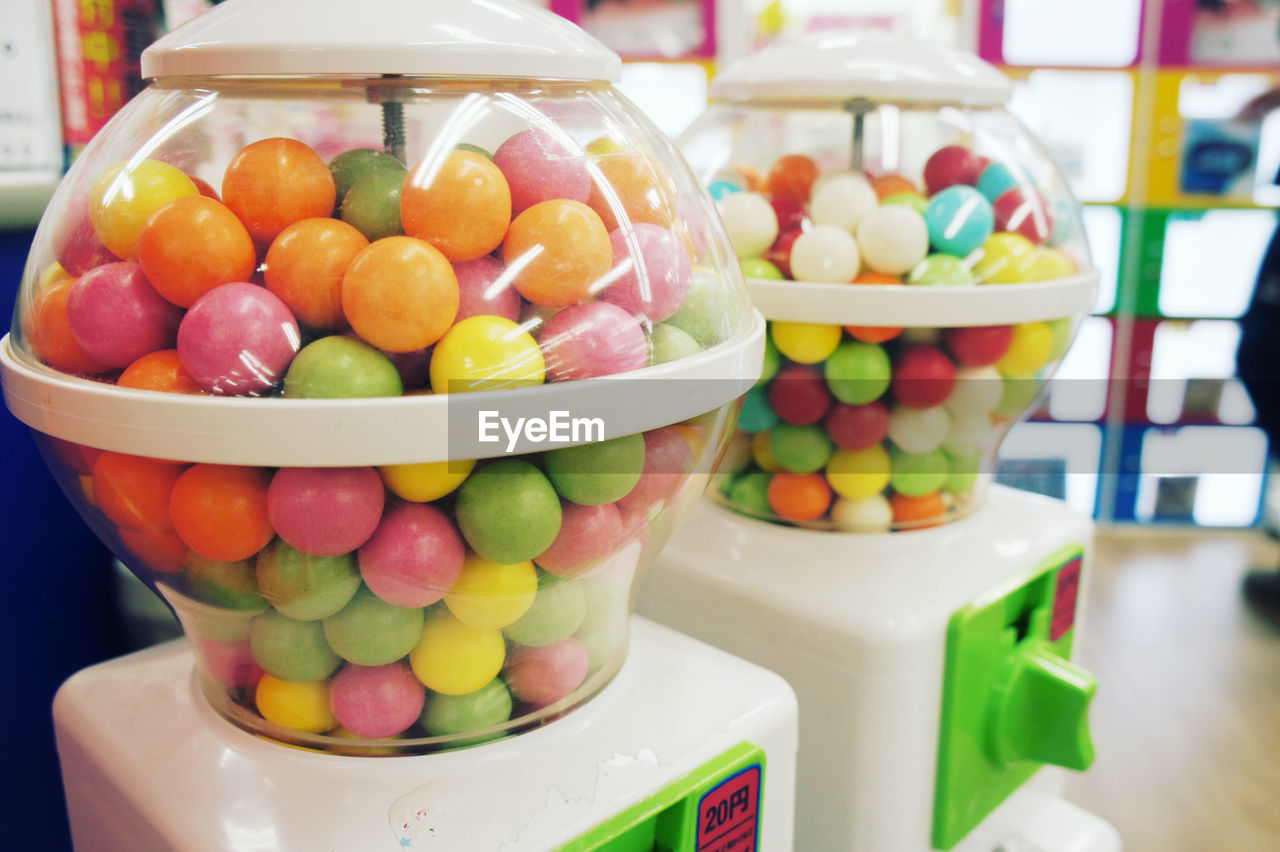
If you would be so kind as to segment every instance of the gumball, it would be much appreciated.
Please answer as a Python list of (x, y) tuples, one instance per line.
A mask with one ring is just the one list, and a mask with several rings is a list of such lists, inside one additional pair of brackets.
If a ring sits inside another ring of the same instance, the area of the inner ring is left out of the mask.
[(374, 739), (396, 736), (414, 725), (422, 714), (426, 695), (425, 689), (407, 665), (397, 662), (381, 666), (370, 667), (355, 665), (347, 666), (335, 676), (331, 684), (330, 700), (334, 718), (345, 728), (357, 736)]
[(509, 277), (504, 276), (504, 266), (496, 258), (485, 256), (469, 262), (455, 264), (454, 269), (459, 288), (460, 302), (455, 322), (477, 315), (499, 316), (515, 322), (520, 320), (521, 296), (512, 285)]
[(1026, 376), (1004, 376), (1004, 391), (1001, 401), (994, 414), (1006, 420), (1013, 420), (1020, 417), (1035, 405), (1044, 388), (1044, 382), (1033, 373)]
[(969, 367), (991, 366), (1002, 358), (1009, 348), (1013, 334), (1013, 326), (975, 326), (953, 328), (944, 330), (943, 335), (947, 346), (959, 364)]
[(429, 367), (433, 349), (429, 347), (404, 353), (393, 353), (381, 352), (392, 364), (399, 376), (401, 386), (405, 395), (421, 395), (430, 394), (429, 383)]
[(751, 450), (753, 459), (758, 466), (765, 471), (771, 473), (779, 471), (781, 467), (773, 456), (770, 448), (771, 440), (770, 430), (755, 434), (752, 439)]
[(905, 192), (888, 196), (880, 202), (882, 206), (905, 206), (914, 210), (923, 216), (928, 208), (929, 200), (922, 195), (915, 192)]
[(826, 360), (838, 349), (843, 330), (837, 325), (780, 321), (772, 321), (770, 325), (770, 337), (782, 356), (801, 364), (813, 364)]
[(90, 211), (90, 193), (86, 192), (73, 197), (67, 205), (65, 212), (55, 224), (52, 239), (52, 250), (59, 266), (70, 277), (77, 277), (96, 266), (120, 259), (104, 245), (94, 228)]
[(341, 294), (343, 313), (355, 332), (371, 345), (389, 352), (406, 352), (424, 348), (439, 340), (455, 321), (459, 302), (457, 279), (449, 263), (439, 251), (424, 241), (407, 236), (394, 236), (373, 242), (354, 257), (344, 273)]
[(779, 229), (781, 233), (798, 230), (804, 230), (810, 223), (803, 202), (790, 198), (775, 196), (770, 199), (770, 203), (774, 210), (779, 223)]
[(408, 172), (401, 191), (400, 211), (405, 233), (429, 243), (451, 262), (470, 261), (488, 254), (501, 245), (512, 216), (511, 190), (501, 170), (494, 162), (473, 152), (456, 149), (419, 163)]
[(727, 495), (729, 500), (738, 507), (743, 508), (760, 515), (767, 515), (773, 512), (767, 496), (768, 486), (773, 474), (765, 472), (755, 472), (739, 477), (733, 481)]
[(743, 187), (731, 182), (723, 180), (712, 181), (708, 186), (707, 189), (713, 200), (718, 201), (730, 194), (743, 191)]
[(988, 414), (996, 409), (999, 404), (1003, 390), (1002, 376), (994, 367), (964, 367), (955, 371), (955, 387), (946, 399), (944, 405), (948, 412), (953, 418), (962, 420)]
[(935, 449), (925, 453), (915, 454), (904, 452), (895, 446), (890, 451), (890, 485), (896, 493), (918, 497), (939, 490), (946, 481), (948, 474), (947, 457), (941, 449)]
[(667, 324), (658, 324), (649, 338), (650, 364), (655, 366), (695, 355), (702, 351), (702, 347), (689, 335), (677, 327)]
[[(224, 611), (218, 615), (231, 616), (243, 624), (245, 617), (264, 612), (270, 607), (261, 595), (256, 582), (254, 566), (246, 560), (224, 561), (206, 558), (194, 552), (188, 556), (187, 565), (186, 590), (192, 598)], [(224, 638), (211, 632), (205, 632), (212, 638)], [(237, 638), (247, 638), (249, 634), (247, 630)], [(224, 640), (231, 641), (229, 633)]]
[(274, 611), (267, 611), (254, 620), (250, 640), (254, 660), (269, 674), (286, 681), (305, 683), (321, 681), (333, 674), (343, 661), (327, 644), (321, 622), (294, 620)]
[(267, 471), (259, 468), (196, 463), (179, 476), (170, 494), (169, 511), (175, 531), (192, 550), (208, 559), (230, 562), (249, 558), (266, 546), (275, 535), (269, 519), (268, 502), (269, 481)]
[(762, 195), (750, 192), (741, 192), (728, 195), (717, 202), (717, 208), (739, 258), (757, 257), (763, 255), (773, 244), (779, 233), (779, 223), (775, 210)]
[(770, 430), (770, 451), (783, 470), (795, 473), (811, 473), (822, 469), (832, 454), (833, 446), (824, 429), (816, 425), (800, 426), (787, 423), (780, 423)]
[(961, 259), (952, 254), (946, 254), (942, 252), (934, 252), (912, 267), (907, 276), (907, 284), (917, 287), (968, 287), (974, 283), (973, 274)]
[(336, 203), (340, 206), (348, 191), (363, 178), (377, 171), (388, 171), (404, 175), (405, 167), (397, 158), (381, 150), (370, 148), (355, 148), (339, 153), (328, 164), (334, 182)]
[(415, 675), (423, 684), (434, 692), (448, 695), (465, 695), (482, 689), (494, 679), (502, 669), (506, 654), (504, 639), (500, 631), (475, 628), (458, 620), (446, 610), (437, 609), (426, 621), (419, 640), (409, 653), (409, 661)]
[(353, 558), (348, 554), (333, 556), (316, 556), (300, 551), (281, 540), (276, 540), (258, 554), (255, 574), (261, 595), (282, 615), (301, 621), (313, 621), (329, 617), (344, 608), (360, 586), (361, 580)]
[(452, 460), (440, 462), (396, 464), (380, 467), (379, 471), (386, 486), (397, 496), (405, 500), (422, 503), (433, 501), (453, 492), (469, 476), (475, 465), (474, 460)]
[(311, 342), (296, 355), (285, 376), (284, 393), (285, 398), (362, 398), (400, 396), (403, 391), (400, 375), (395, 366), (385, 354), (352, 337), (334, 335)]
[(1075, 234), (1076, 210), (1075, 204), (1069, 196), (1057, 191), (1048, 191), (1047, 196), (1050, 208), (1050, 217), (1053, 223), (1053, 228), (1047, 244), (1053, 246), (1058, 246), (1070, 239)]
[(449, 695), (433, 692), (427, 696), (421, 720), (422, 727), (430, 736), (452, 736), (488, 728), (502, 724), (510, 718), (513, 704), (509, 690), (501, 678), (495, 678), (487, 684), (474, 692), (461, 695)]
[(90, 356), (77, 341), (72, 331), (68, 316), (68, 303), (72, 287), (77, 279), (64, 279), (53, 283), (36, 293), (29, 308), (23, 315), (22, 328), (28, 344), (39, 359), (54, 368), (65, 372), (90, 375), (107, 371), (109, 367)]
[(771, 196), (801, 203), (808, 201), (811, 189), (819, 173), (817, 164), (808, 156), (797, 154), (789, 154), (781, 157), (773, 164), (766, 178), (766, 189)]
[(973, 490), (976, 486), (982, 463), (982, 457), (980, 453), (975, 452), (965, 455), (954, 455), (946, 452), (948, 475), (942, 489), (947, 493), (958, 494), (965, 493)]
[(170, 462), (113, 452), (101, 452), (93, 465), (93, 498), (99, 510), (113, 523), (121, 528), (157, 533), (173, 529), (169, 509), (170, 498), (175, 485), (183, 470), (182, 466)]
[(1003, 163), (989, 163), (981, 171), (975, 185), (978, 190), (993, 204), (1005, 193), (1016, 188), (1031, 187), (1033, 182), (1029, 176), (1019, 168), (1009, 166)]
[(137, 260), (150, 283), (165, 299), (180, 307), (189, 307), (201, 296), (222, 284), (250, 280), (257, 264), (255, 247), (248, 231), (232, 211), (218, 201), (199, 195), (188, 195), (174, 199), (156, 211), (143, 225), (137, 239)]
[(533, 560), (544, 570), (556, 576), (574, 576), (590, 569), (615, 552), (622, 540), (624, 531), (622, 515), (614, 503), (590, 506), (565, 501), (562, 505), (562, 523), (556, 538), (548, 548)]
[(613, 261), (613, 249), (609, 234), (599, 216), (590, 207), (577, 201), (559, 199), (537, 203), (521, 213), (510, 224), (503, 247), (503, 257), (508, 269), (514, 269), (513, 285), (524, 298), (535, 304), (550, 307), (565, 307), (577, 304), (590, 298), (597, 283), (607, 276)]
[(231, 689), (247, 689), (251, 691), (256, 687), (264, 672), (254, 659), (248, 641), (226, 642), (203, 638), (195, 643), (197, 655), (204, 670), (210, 674), (225, 687)]
[(738, 429), (751, 433), (761, 433), (773, 428), (779, 421), (778, 415), (773, 406), (770, 399), (770, 390), (762, 385), (757, 385), (751, 389), (744, 395), (741, 409), (739, 413), (737, 425)]
[(204, 389), (199, 385), (182, 364), (180, 356), (176, 349), (165, 349), (149, 353), (133, 362), (122, 372), (117, 380), (117, 387), (151, 390), (171, 393), (200, 394), (205, 393)]
[[(875, 326), (863, 326), (849, 325), (844, 328), (855, 339), (865, 343), (881, 343), (891, 340), (903, 333), (903, 327)], [(896, 276), (875, 272), (864, 272), (856, 276), (852, 283), (862, 285), (894, 286), (903, 284), (901, 280)]]
[(929, 233), (923, 217), (913, 209), (899, 205), (887, 205), (869, 211), (860, 221), (856, 232), (858, 245), (863, 262), (874, 271), (894, 275), (900, 275), (906, 273), (925, 257), (929, 247)]
[(505, 141), (494, 153), (493, 160), (505, 177), (510, 188), (512, 213), (517, 214), (539, 202), (555, 199), (570, 199), (585, 203), (590, 196), (591, 180), (585, 155), (570, 145), (568, 138), (540, 128), (533, 128), (516, 134)]
[(730, 284), (730, 279), (705, 267), (694, 267), (689, 295), (676, 313), (667, 322), (692, 336), (704, 349), (727, 340), (732, 332), (732, 321), (743, 310), (741, 298)]
[(1075, 329), (1072, 319), (1067, 317), (1046, 321), (1054, 338), (1050, 356), (1050, 361), (1056, 361), (1062, 358), (1070, 347)]
[(417, 643), (424, 624), (424, 610), (419, 607), (398, 607), (383, 601), (366, 587), (361, 587), (346, 606), (337, 613), (322, 620), (325, 639), (334, 652), (348, 662), (366, 666), (382, 665), (396, 661), (409, 653)]
[(198, 196), (198, 189), (182, 171), (171, 165), (155, 160), (143, 159), (114, 165), (102, 173), (93, 184), (90, 194), (89, 212), (93, 227), (102, 243), (119, 259), (127, 259), (135, 255), (140, 233), (151, 215), (175, 199), (184, 196)]
[(1039, 193), (1032, 189), (1020, 187), (1015, 187), (999, 195), (993, 204), (993, 208), (997, 230), (1019, 233), (1035, 244), (1045, 244), (1054, 230), (1048, 203)]
[(267, 494), (269, 519), (277, 534), (289, 544), (302, 552), (319, 556), (334, 556), (354, 551), (367, 541), (379, 524), (384, 504), (384, 494), (381, 477), (370, 467), (343, 468), (281, 468), (273, 475)]
[(467, 554), (460, 574), (444, 599), (445, 604), (454, 617), (466, 624), (484, 630), (501, 629), (519, 620), (531, 607), (538, 592), (538, 579), (536, 569), (531, 561), (506, 564), (498, 564), (475, 554)]
[(639, 223), (629, 230), (619, 229), (610, 234), (613, 258), (612, 282), (599, 293), (599, 297), (651, 322), (661, 322), (675, 314), (689, 293), (692, 271), (688, 251), (672, 231), (655, 225)]
[(589, 669), (587, 649), (573, 636), (555, 643), (539, 647), (518, 647), (513, 649), (504, 667), (504, 677), (514, 698), (538, 706), (549, 705), (568, 697), (584, 682)]
[(260, 244), (269, 244), (290, 224), (310, 217), (329, 217), (334, 211), (336, 196), (334, 179), (327, 165), (311, 148), (298, 140), (286, 138), (269, 138), (252, 143), (240, 151), (232, 160), (224, 173), (222, 186), (223, 202), (244, 224), (252, 238)]
[(757, 384), (765, 384), (775, 377), (781, 366), (782, 356), (772, 338), (766, 335), (764, 350), (764, 362), (761, 377)]
[(562, 497), (574, 503), (592, 506), (614, 503), (632, 491), (638, 483), (646, 462), (646, 442), (643, 434), (633, 434), (603, 441), (556, 449), (546, 453), (543, 458), (546, 475)]
[(675, 220), (676, 194), (675, 183), (662, 165), (639, 153), (621, 151), (603, 152), (592, 143), (587, 149), (593, 156), (597, 176), (593, 180), (588, 204), (601, 217), (608, 231), (616, 229), (621, 222), (647, 223), (670, 228)]
[(1037, 252), (1034, 245), (1024, 236), (1016, 233), (1001, 232), (990, 235), (981, 246), (979, 255), (973, 267), (973, 272), (978, 282), (984, 284), (1007, 284), (1033, 281)]
[(430, 378), (432, 391), (437, 394), (506, 389), (539, 385), (543, 383), (546, 373), (545, 361), (537, 342), (516, 323), (501, 317), (480, 315), (456, 323), (437, 344), (431, 357)]
[(346, 326), (347, 322), (342, 310), (342, 283), (344, 274), (353, 259), (370, 243), (355, 227), (335, 219), (311, 218), (287, 226), (272, 243), (266, 254), (265, 286), (288, 306), (300, 323), (316, 329), (338, 329)]
[(454, 585), (463, 567), (465, 550), (461, 537), (450, 518), (435, 506), (415, 503), (403, 503), (390, 507), (377, 523), (371, 535), (360, 547), (357, 556), (360, 574), (371, 592), (387, 603), (397, 607), (423, 607), (439, 601)]
[(1051, 281), (1056, 278), (1065, 278), (1079, 272), (1080, 268), (1070, 256), (1058, 249), (1042, 246), (1036, 250), (1035, 257), (1027, 274), (1028, 278), (1033, 281)]
[(177, 346), (184, 367), (203, 388), (216, 394), (231, 395), (258, 394), (268, 390), (283, 378), (300, 345), (299, 327), (287, 306), (277, 297), (262, 287), (247, 283), (230, 283), (214, 288), (195, 302), (182, 319), (178, 329)]
[(594, 301), (570, 307), (558, 313), (547, 322), (539, 340), (549, 381), (567, 381), (615, 374), (643, 368), (647, 365), (649, 351), (648, 344), (640, 324), (628, 310), (608, 302)]
[[(767, 252), (763, 260), (777, 269), (784, 279), (792, 278), (791, 261), (791, 253), (796, 241), (804, 231), (798, 229), (782, 232)], [(745, 259), (743, 263), (749, 262)]]
[(125, 367), (144, 355), (174, 346), (182, 310), (161, 297), (152, 286), (137, 263), (115, 262), (94, 268), (72, 283), (66, 306), (70, 330), (81, 347), (92, 359), (111, 367)]
[(858, 499), (840, 497), (831, 506), (831, 521), (840, 531), (862, 533), (880, 533), (889, 531), (893, 521), (892, 507), (888, 499), (879, 493)]
[(899, 174), (883, 174), (871, 180), (871, 186), (880, 202), (892, 196), (909, 193), (919, 195), (919, 189), (912, 181)]
[(157, 532), (120, 528), (118, 534), (121, 542), (127, 550), (125, 561), (130, 563), (136, 572), (139, 565), (144, 569), (153, 573), (174, 574), (185, 570), (191, 551), (172, 529)]
[(783, 272), (777, 265), (763, 258), (748, 258), (742, 260), (740, 264), (744, 278), (750, 279), (781, 280), (785, 279)]
[(477, 469), (459, 488), (455, 510), (458, 526), (470, 547), (486, 559), (502, 564), (512, 564), (532, 559), (545, 551), (554, 541), (560, 529), (562, 515), (559, 498), (551, 483), (543, 473), (527, 461), (514, 458), (492, 461)]
[(1013, 326), (1012, 337), (1008, 350), (995, 364), (996, 369), (1004, 376), (1018, 378), (1029, 377), (1049, 362), (1054, 346), (1053, 331), (1045, 321), (1034, 321)]
[(951, 393), (955, 385), (956, 377), (955, 365), (942, 351), (931, 346), (915, 345), (904, 348), (899, 353), (893, 366), (892, 391), (895, 398), (901, 405), (913, 408), (928, 408), (941, 404)]
[(979, 415), (967, 418), (953, 418), (949, 431), (942, 445), (944, 450), (954, 456), (968, 455), (981, 451), (993, 436), (993, 425), (989, 415)]
[(994, 213), (990, 203), (976, 190), (968, 186), (959, 185), (948, 188), (933, 196), (924, 215), (930, 242), (936, 251), (963, 257), (980, 248), (991, 235), (994, 225)]
[(825, 514), (831, 502), (831, 490), (822, 474), (778, 472), (770, 480), (767, 491), (767, 496), (770, 506), (779, 517), (793, 521), (815, 520)]
[(890, 441), (905, 452), (914, 454), (927, 453), (941, 446), (948, 434), (950, 427), (950, 419), (945, 409), (941, 406), (926, 408), (912, 408), (900, 406), (891, 411), (887, 435)]
[(618, 500), (618, 507), (646, 514), (656, 504), (670, 499), (686, 481), (697, 461), (689, 444), (673, 426), (646, 431), (643, 436), (645, 447), (645, 458), (640, 478), (635, 487)]
[(822, 225), (837, 227), (852, 234), (864, 216), (876, 208), (878, 201), (875, 191), (863, 175), (856, 172), (837, 172), (823, 175), (813, 187), (809, 207), (810, 217), (815, 226)]
[(404, 168), (374, 170), (362, 178), (347, 192), (338, 209), (338, 218), (350, 225), (370, 241), (405, 234), (401, 217), (401, 195), (408, 175)]
[(860, 405), (851, 405), (839, 402), (835, 403), (826, 416), (825, 425), (827, 433), (837, 448), (844, 450), (862, 450), (879, 444), (887, 434), (889, 419), (889, 412), (882, 402), (874, 401)]
[(293, 730), (318, 734), (331, 730), (338, 725), (330, 706), (330, 687), (328, 682), (294, 683), (264, 673), (255, 690), (255, 706), (263, 718), (270, 723)]
[(861, 260), (858, 244), (848, 231), (832, 225), (817, 225), (796, 237), (791, 249), (789, 264), (792, 277), (798, 281), (848, 283), (857, 275)]
[(921, 528), (937, 525), (936, 521), (946, 514), (946, 504), (940, 492), (935, 491), (921, 496), (914, 496), (903, 494), (895, 494), (890, 497), (890, 503), (893, 513), (894, 524), (903, 528)]
[(974, 185), (982, 168), (982, 160), (969, 149), (958, 144), (941, 148), (932, 154), (925, 163), (923, 173), (926, 190), (930, 195), (934, 195), (954, 185), (961, 184)]
[(877, 444), (861, 450), (838, 450), (831, 457), (825, 467), (826, 480), (837, 494), (846, 499), (861, 499), (880, 494), (889, 484), (891, 465), (889, 455), (881, 445)]
[(839, 345), (823, 365), (824, 377), (833, 395), (838, 401), (853, 405), (861, 405), (877, 399), (889, 388), (892, 372), (890, 360), (884, 349), (874, 344), (847, 341)]
[(831, 406), (832, 400), (820, 370), (815, 367), (796, 364), (781, 370), (769, 387), (768, 392), (769, 403), (779, 418), (787, 423), (799, 425), (809, 425), (820, 421)]
[(532, 605), (518, 620), (504, 628), (506, 638), (522, 645), (539, 647), (554, 644), (573, 634), (582, 624), (586, 611), (586, 602), (582, 582), (543, 577)]

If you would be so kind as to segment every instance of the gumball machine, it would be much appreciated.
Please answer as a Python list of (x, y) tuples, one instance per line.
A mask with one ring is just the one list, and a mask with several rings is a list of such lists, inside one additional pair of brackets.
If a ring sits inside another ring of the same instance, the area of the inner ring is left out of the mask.
[(997, 70), (969, 55), (885, 33), (823, 33), (772, 46), (730, 68), (712, 83), (712, 104), (677, 142), (716, 200), (744, 270), (753, 302), (770, 321), (765, 376), (749, 392), (715, 486), (657, 560), (642, 589), (639, 612), (781, 673), (797, 691), (801, 716), (795, 848), (911, 852), (933, 849), (1107, 852), (1121, 848), (1112, 826), (1061, 799), (1063, 768), (1084, 770), (1094, 758), (1086, 720), (1095, 680), (1071, 660), (1093, 525), (1060, 502), (992, 485), (999, 442), (1038, 396), (1094, 300), (1096, 280), (1077, 206), (1046, 150), (1004, 109), (1010, 84)]
[(162, 38), (142, 55), (149, 84), (81, 154), (54, 196), (34, 241), (0, 364), (8, 408), (32, 428), (54, 474), (87, 523), (179, 616), (186, 638), (80, 672), (61, 688), (53, 709), (73, 833), (78, 849), (709, 849), (790, 849), (796, 727), (794, 693), (776, 674), (632, 615), (632, 586), (702, 492), (730, 437), (741, 394), (760, 377), (765, 321), (749, 307), (734, 253), (707, 194), (670, 143), (612, 87), (619, 59), (559, 17), (523, 2), (231, 0)]

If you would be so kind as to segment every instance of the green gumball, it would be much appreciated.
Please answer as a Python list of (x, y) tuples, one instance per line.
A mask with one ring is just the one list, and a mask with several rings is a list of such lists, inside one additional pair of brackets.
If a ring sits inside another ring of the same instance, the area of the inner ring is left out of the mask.
[(634, 434), (605, 441), (558, 449), (547, 453), (544, 457), (546, 475), (562, 497), (576, 503), (592, 506), (615, 502), (628, 494), (639, 481), (644, 465), (646, 451), (643, 434)]
[(285, 376), (284, 396), (288, 398), (318, 398), (323, 399), (388, 397), (403, 395), (403, 385), (398, 371), (389, 358), (377, 349), (359, 340), (343, 335), (334, 335), (319, 339), (302, 348), (294, 358)]
[(459, 488), (455, 511), (459, 528), (467, 542), (476, 553), (488, 560), (505, 565), (527, 561), (543, 553), (552, 543), (559, 532), (562, 519), (560, 500), (555, 487), (537, 467), (521, 459), (502, 459), (477, 468)]

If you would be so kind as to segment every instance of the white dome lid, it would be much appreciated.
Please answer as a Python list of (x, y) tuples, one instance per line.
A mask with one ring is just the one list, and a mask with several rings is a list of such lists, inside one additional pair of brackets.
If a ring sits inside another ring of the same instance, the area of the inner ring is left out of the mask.
[(141, 75), (147, 79), (198, 76), (322, 75), (353, 76), (386, 75), (487, 77), (617, 81), (621, 75), (620, 57), (564, 18), (523, 0), (229, 0), (170, 32), (141, 54)]
[(862, 98), (996, 107), (1008, 101), (1012, 85), (994, 66), (967, 52), (882, 31), (816, 32), (773, 44), (731, 66), (715, 79), (710, 88), (711, 98), (727, 100), (771, 100), (784, 99), (817, 100)]

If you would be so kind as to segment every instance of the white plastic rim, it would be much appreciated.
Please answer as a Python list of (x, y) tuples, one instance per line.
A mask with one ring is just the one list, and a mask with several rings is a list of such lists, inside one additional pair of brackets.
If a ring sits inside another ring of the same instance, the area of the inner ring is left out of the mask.
[(938, 328), (1007, 325), (1088, 314), (1095, 303), (1099, 276), (1096, 269), (1067, 277), (1033, 283), (954, 286), (869, 285), (838, 283), (817, 283), (749, 278), (747, 283), (753, 306), (771, 320), (842, 325)]
[(772, 100), (803, 101), (864, 98), (869, 100), (993, 107), (1005, 104), (1011, 95), (1011, 81), (992, 65), (967, 52), (882, 31), (841, 31), (815, 33), (774, 43), (725, 70), (711, 83), (710, 94), (713, 100), (751, 101)]
[(161, 37), (141, 54), (141, 71), (143, 79), (222, 76), (367, 76), (388, 75), (619, 81), (622, 63), (616, 54), (564, 18), (525, 0), (290, 0), (229, 0)]
[[(562, 409), (582, 418), (600, 418), (604, 440), (674, 424), (716, 410), (741, 396), (761, 377), (766, 320), (755, 310), (732, 338), (698, 354), (624, 374), (503, 391), (365, 399), (332, 400), (196, 396), (127, 389), (62, 374), (18, 356), (8, 334), (0, 342), (0, 371), (6, 404), (15, 417), (34, 430), (78, 444), (116, 452), (181, 461), (276, 467), (337, 467), (432, 462), (522, 454), (550, 449), (546, 444), (523, 440), (510, 449), (503, 440), (486, 453), (450, 456), (450, 424), (475, 424), (484, 411), (497, 411), (510, 421)], [(556, 448), (589, 441), (557, 442)]]

